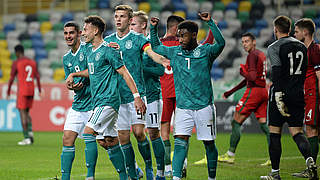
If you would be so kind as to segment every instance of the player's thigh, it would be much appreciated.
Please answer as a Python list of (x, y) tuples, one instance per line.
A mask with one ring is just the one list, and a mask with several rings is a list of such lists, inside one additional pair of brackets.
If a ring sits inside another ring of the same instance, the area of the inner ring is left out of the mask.
[(274, 100), (274, 95), (272, 95), (271, 98), (269, 98), (267, 109), (267, 121), (269, 126), (282, 127), (285, 121), (284, 117), (281, 115), (276, 105), (275, 98)]
[(93, 113), (86, 126), (90, 127), (91, 128), (96, 132), (99, 134), (103, 134), (104, 137), (105, 133), (107, 136), (113, 136), (111, 137), (117, 136), (116, 126), (116, 122), (118, 117), (118, 113), (110, 106), (103, 106), (101, 107), (96, 107), (93, 112)]
[(243, 115), (247, 117), (253, 112), (254, 112), (259, 104), (259, 100), (254, 96), (257, 94), (256, 89), (252, 88), (247, 88), (244, 94), (236, 106), (236, 111)]
[(19, 109), (25, 109), (29, 108), (30, 109), (32, 107), (33, 103), (33, 96), (29, 96), (19, 95), (18, 94), (16, 107)]
[(76, 111), (71, 108), (70, 108), (68, 112), (66, 120), (64, 126), (64, 130), (70, 130), (79, 134), (80, 138), (82, 134), (85, 126), (89, 119), (92, 113), (92, 111), (88, 111), (84, 112)]
[(194, 122), (193, 115), (193, 110), (184, 109), (176, 108), (176, 114), (174, 124), (174, 136), (179, 135), (185, 135), (190, 136), (192, 135), (192, 131), (195, 124)]
[(268, 93), (266, 89), (264, 88), (260, 88), (259, 93), (256, 95), (259, 99), (256, 110), (254, 111), (256, 112), (254, 112), (257, 119), (260, 118), (266, 118), (267, 116), (268, 97)]
[(170, 123), (173, 112), (175, 109), (175, 98), (163, 98), (163, 107), (162, 111), (161, 122), (168, 122)]
[(303, 104), (299, 103), (295, 104), (291, 104), (288, 106), (290, 117), (286, 117), (286, 123), (287, 121), (289, 127), (301, 127), (303, 126), (305, 111)]
[(129, 103), (127, 104), (121, 104), (119, 109), (117, 123), (118, 130), (130, 130), (131, 126), (131, 120), (132, 116), (129, 106), (130, 106)]
[(157, 100), (151, 103), (147, 104), (146, 119), (147, 128), (156, 128), (160, 129), (160, 125), (162, 110), (162, 100), (160, 99), (161, 100)]
[(214, 105), (210, 105), (202, 109), (195, 111), (194, 118), (196, 127), (197, 135), (197, 139), (199, 140), (203, 140), (207, 141), (211, 140), (215, 140), (216, 136), (216, 110)]
[(305, 124), (308, 125), (318, 127), (320, 126), (320, 124), (319, 119), (320, 121), (319, 103), (320, 99), (315, 90), (310, 89), (309, 91), (306, 91), (305, 96)]

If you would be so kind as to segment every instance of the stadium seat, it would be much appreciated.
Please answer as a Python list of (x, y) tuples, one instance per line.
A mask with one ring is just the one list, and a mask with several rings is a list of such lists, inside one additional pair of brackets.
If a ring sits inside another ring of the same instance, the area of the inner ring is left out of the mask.
[(213, 11), (212, 16), (212, 18), (219, 22), (219, 21), (223, 20), (224, 16), (224, 14), (222, 10), (216, 10), (218, 11)]
[(226, 4), (225, 10), (233, 9), (234, 10), (238, 10), (238, 3), (234, 1), (235, 2), (230, 2), (227, 6)]
[(15, 13), (14, 22), (21, 22), (25, 21), (26, 17), (26, 14), (22, 13), (17, 13), (16, 15)]
[(6, 40), (0, 40), (0, 49), (7, 49), (8, 45)]
[(47, 43), (52, 40), (55, 39), (55, 32), (53, 31), (48, 31), (43, 37), (44, 44), (45, 43)]
[(141, 2), (140, 4), (139, 2), (138, 9), (143, 11), (147, 13), (149, 13), (151, 9), (151, 7), (149, 3), (150, 2)]
[(5, 33), (6, 34), (11, 31), (14, 31), (15, 29), (15, 24), (11, 23), (13, 24), (5, 24), (3, 30)]
[(225, 4), (220, 1), (216, 1), (215, 3), (214, 1), (213, 10), (214, 11), (220, 10), (223, 11), (225, 10)]
[(42, 23), (43, 22), (51, 20), (50, 19), (50, 17), (48, 13), (44, 12), (41, 12), (37, 14), (37, 18), (38, 22)]
[(56, 49), (57, 47), (57, 42), (54, 40), (50, 40), (52, 41), (48, 41), (45, 45), (45, 49), (48, 51), (46, 52), (50, 52), (52, 49)]
[(260, 29), (260, 30), (268, 27), (268, 22), (266, 20), (262, 19), (258, 20), (256, 20), (255, 25), (256, 28)]
[(90, 0), (89, 3), (89, 9), (93, 9), (97, 8), (97, 2), (99, 1), (95, 0)]
[(228, 24), (227, 21), (221, 20), (223, 21), (219, 21), (218, 23), (218, 27), (222, 30), (228, 28)]
[(252, 33), (253, 34), (254, 34), (255, 37), (259, 37), (260, 35), (260, 30), (257, 28), (252, 28), (247, 31)]
[(60, 22), (61, 23), (54, 24), (52, 28), (53, 31), (57, 32), (58, 31), (62, 31), (64, 26), (64, 24)]
[(62, 15), (62, 13), (60, 12), (55, 11), (50, 13), (50, 18), (49, 19), (51, 20), (48, 20), (52, 23), (50, 24), (55, 24), (61, 21)]
[(40, 49), (44, 48), (44, 41), (43, 43), (42, 39), (33, 39), (32, 42), (32, 47), (36, 49)]
[(27, 30), (28, 24), (24, 21), (16, 21), (15, 23), (16, 27), (16, 30), (20, 32), (26, 32)]
[(226, 10), (224, 16), (225, 20), (229, 20), (228, 21), (232, 19), (235, 19), (237, 16), (237, 11), (233, 9), (228, 9), (230, 10)]
[(205, 1), (201, 3), (200, 7), (200, 11), (203, 12), (211, 12), (211, 11), (213, 7), (213, 5), (211, 1)]
[(99, 0), (98, 3), (98, 8), (102, 9), (106, 9), (110, 7), (109, 5), (109, 1), (107, 0)]
[(249, 18), (249, 12), (244, 12), (246, 11), (242, 12), (239, 12), (238, 14), (238, 18), (242, 24), (243, 23), (246, 22)]
[(206, 30), (202, 29), (199, 29), (197, 37), (197, 40), (200, 41), (204, 40), (206, 38), (206, 34), (207, 34)]
[(199, 19), (198, 18), (198, 12), (192, 12), (188, 11), (186, 19), (193, 20)]
[(183, 11), (176, 11), (172, 14), (180, 16), (184, 18), (186, 18), (186, 13)]
[(222, 3), (226, 6), (232, 2), (234, 0), (221, 0)]
[(52, 25), (50, 21), (45, 21), (47, 22), (42, 22), (41, 26), (40, 27), (40, 32), (44, 35), (45, 34), (52, 29)]
[(308, 8), (308, 9), (304, 11), (304, 17), (309, 18), (316, 18), (317, 14), (317, 11), (314, 9)]
[(239, 29), (241, 29), (241, 23), (239, 19), (231, 19), (233, 20), (228, 20), (228, 29), (232, 29), (233, 31)]
[(30, 40), (22, 40), (21, 42), (22, 46), (26, 49), (28, 49), (32, 48), (32, 41)]
[(0, 55), (1, 59), (10, 59), (10, 51), (9, 51), (6, 49), (1, 49), (0, 51)]
[(28, 14), (25, 20), (27, 23), (31, 23), (32, 22), (37, 21), (37, 15), (35, 14)]
[(0, 40), (6, 39), (6, 35), (4, 31), (0, 31)]
[(245, 11), (248, 12), (251, 10), (252, 5), (250, 1), (241, 1), (239, 4), (239, 6), (238, 11), (241, 12)]
[(223, 78), (224, 74), (224, 72), (222, 68), (214, 67), (213, 67), (210, 72), (211, 76), (213, 80), (217, 80)]
[(160, 3), (156, 1), (152, 2), (150, 2), (151, 10), (151, 11), (155, 11), (158, 12), (162, 11), (162, 7)]
[(293, 8), (295, 9), (291, 9), (290, 12), (290, 17), (295, 21), (299, 19), (303, 16), (303, 12), (302, 9), (298, 8)]
[(44, 49), (40, 48), (36, 48), (35, 51), (35, 60), (38, 62), (43, 59), (46, 59), (48, 56), (47, 51)]
[(63, 66), (62, 61), (57, 61), (59, 60), (55, 61), (52, 61), (50, 65), (50, 68), (54, 70), (54, 71), (59, 68), (63, 68)]
[(32, 34), (31, 35), (31, 40), (42, 40), (42, 35), (39, 31), (37, 32), (36, 32)]
[(34, 21), (34, 22), (29, 23), (28, 28), (28, 30), (27, 30), (30, 35), (35, 34), (33, 33), (38, 33), (42, 34), (39, 32), (40, 26), (39, 22)]
[(68, 21), (72, 21), (73, 19), (73, 14), (69, 12), (67, 13), (65, 13), (62, 17), (61, 21), (63, 24), (67, 22)]
[(174, 1), (173, 5), (174, 9), (174, 11), (180, 11), (187, 12), (188, 9), (186, 5), (182, 2), (178, 2)]
[(256, 20), (264, 18), (263, 17), (263, 12), (261, 10), (257, 9), (252, 9), (250, 12), (250, 16), (248, 17), (252, 20)]
[(14, 47), (19, 44), (20, 44), (20, 41), (15, 39), (11, 39), (13, 40), (7, 41), (8, 45), (8, 49), (10, 52), (14, 52)]
[(54, 70), (53, 80), (54, 79), (57, 83), (58, 82), (64, 81), (65, 76), (64, 69), (62, 68), (58, 68)]
[(20, 34), (20, 32), (15, 30), (13, 31), (9, 31), (7, 34), (6, 39), (9, 40), (17, 40)]

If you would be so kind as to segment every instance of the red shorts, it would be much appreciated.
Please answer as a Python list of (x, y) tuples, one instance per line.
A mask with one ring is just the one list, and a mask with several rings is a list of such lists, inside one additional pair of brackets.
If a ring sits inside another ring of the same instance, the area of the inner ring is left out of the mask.
[(29, 108), (29, 110), (32, 106), (33, 102), (33, 96), (28, 96), (18, 95), (17, 99), (17, 103), (16, 107), (19, 109), (25, 109)]
[[(305, 98), (304, 96), (305, 102), (305, 124), (308, 125), (318, 126), (320, 125), (319, 104), (319, 100), (318, 88), (307, 88), (305, 90)], [(316, 86), (318, 87), (318, 85)]]
[(176, 105), (176, 98), (174, 97), (170, 98), (163, 98), (163, 106), (161, 118), (161, 122), (169, 122), (169, 123), (171, 122), (172, 114), (175, 109)]
[(268, 97), (268, 93), (266, 88), (254, 87), (252, 88), (247, 88), (242, 98), (241, 98), (236, 106), (236, 111), (243, 115), (250, 116), (251, 113), (254, 112), (257, 119), (258, 118), (266, 118), (267, 111)]

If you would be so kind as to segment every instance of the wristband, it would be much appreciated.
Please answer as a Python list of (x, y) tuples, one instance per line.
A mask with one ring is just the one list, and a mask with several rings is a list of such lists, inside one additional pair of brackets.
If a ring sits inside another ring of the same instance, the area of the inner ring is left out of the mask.
[(133, 96), (135, 98), (140, 97), (140, 94), (138, 93), (134, 93)]

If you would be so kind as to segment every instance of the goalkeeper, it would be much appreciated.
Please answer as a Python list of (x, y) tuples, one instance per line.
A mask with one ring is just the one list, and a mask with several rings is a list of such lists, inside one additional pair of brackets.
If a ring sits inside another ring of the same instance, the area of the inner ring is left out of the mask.
[(271, 75), (273, 84), (270, 89), (267, 116), (269, 124), (270, 135), (269, 154), (273, 171), (269, 175), (259, 177), (262, 179), (281, 179), (280, 176), (279, 169), (281, 153), (281, 132), (283, 124), (287, 121), (289, 128), (289, 130), (293, 138), (305, 160), (308, 168), (310, 179), (318, 179), (316, 170), (316, 166), (311, 155), (310, 145), (304, 134), (302, 129), (304, 117), (304, 86), (307, 64), (307, 49), (304, 44), (289, 35), (291, 24), (291, 20), (285, 16), (278, 16), (274, 21), (274, 33), (277, 39), (275, 42), (268, 47), (267, 53), (270, 60), (272, 70)]

